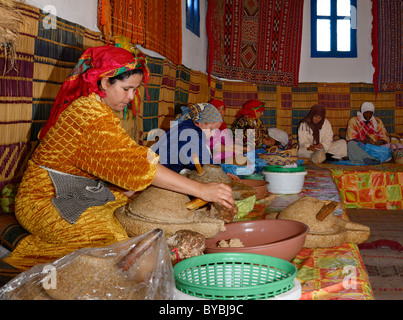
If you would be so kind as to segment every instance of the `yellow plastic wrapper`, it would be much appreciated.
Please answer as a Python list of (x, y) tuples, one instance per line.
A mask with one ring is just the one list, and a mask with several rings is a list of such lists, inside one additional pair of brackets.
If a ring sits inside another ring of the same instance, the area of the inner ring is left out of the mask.
[(175, 283), (169, 250), (162, 230), (156, 229), (138, 237), (129, 239), (103, 248), (88, 248), (80, 249), (55, 261), (51, 264), (44, 264), (38, 265), (22, 273), (10, 281), (0, 289), (0, 299), (5, 300), (170, 300), (174, 299), (175, 289)]

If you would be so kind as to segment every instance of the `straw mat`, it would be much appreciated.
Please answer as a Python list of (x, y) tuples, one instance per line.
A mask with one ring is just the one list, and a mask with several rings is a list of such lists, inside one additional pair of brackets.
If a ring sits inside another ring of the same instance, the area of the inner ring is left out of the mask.
[(403, 210), (384, 210), (362, 209), (347, 209), (349, 217), (352, 221), (364, 224), (371, 228), (371, 235), (367, 242), (359, 245), (360, 253), (368, 273), (375, 300), (403, 300), (403, 294)]

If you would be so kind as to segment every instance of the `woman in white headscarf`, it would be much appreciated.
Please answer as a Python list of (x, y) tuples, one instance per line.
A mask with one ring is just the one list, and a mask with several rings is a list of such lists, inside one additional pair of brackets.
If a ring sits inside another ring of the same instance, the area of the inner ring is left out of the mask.
[(361, 112), (357, 112), (357, 116), (352, 118), (348, 121), (346, 137), (346, 141), (354, 140), (358, 142), (364, 143), (368, 143), (376, 145), (383, 145), (389, 143), (389, 139), (388, 134), (383, 124), (382, 120), (374, 116), (374, 112), (375, 108), (371, 102), (364, 102), (361, 106)]
[[(375, 108), (373, 104), (369, 102), (364, 102), (361, 106), (361, 111), (357, 112), (357, 116), (353, 117), (348, 121), (346, 137), (348, 150), (348, 156), (351, 161), (356, 163), (373, 164), (379, 164), (388, 160), (389, 151), (389, 137), (381, 119), (374, 116), (374, 112)], [(373, 154), (368, 154), (369, 150), (373, 150)]]

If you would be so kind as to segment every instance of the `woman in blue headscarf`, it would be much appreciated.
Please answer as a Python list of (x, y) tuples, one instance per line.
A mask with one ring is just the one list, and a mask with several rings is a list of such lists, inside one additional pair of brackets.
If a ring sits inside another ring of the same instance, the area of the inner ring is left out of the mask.
[(176, 124), (152, 146), (153, 151), (160, 155), (160, 163), (174, 171), (180, 173), (184, 169), (195, 170), (195, 165), (191, 154), (196, 154), (201, 165), (213, 163), (209, 142), (215, 131), (220, 128), (223, 121), (221, 114), (212, 104), (206, 103), (198, 103), (189, 107), (189, 112), (178, 119)]

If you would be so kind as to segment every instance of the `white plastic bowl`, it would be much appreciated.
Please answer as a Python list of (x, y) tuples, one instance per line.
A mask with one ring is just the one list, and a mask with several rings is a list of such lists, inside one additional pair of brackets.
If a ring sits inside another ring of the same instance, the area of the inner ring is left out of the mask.
[(306, 171), (300, 172), (285, 173), (279, 172), (263, 172), (266, 181), (269, 182), (267, 186), (267, 190), (271, 193), (278, 194), (295, 194), (300, 193), (303, 187), (305, 179)]

